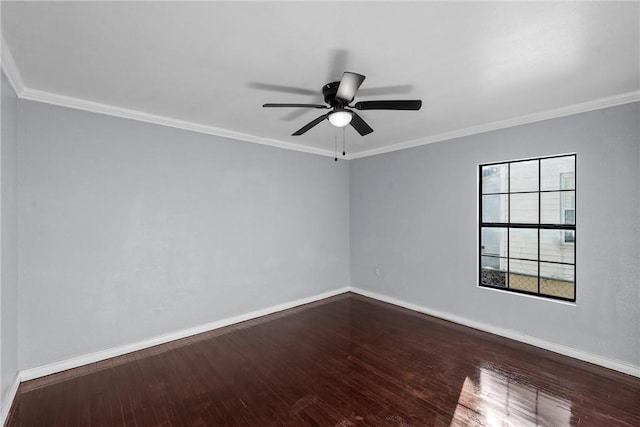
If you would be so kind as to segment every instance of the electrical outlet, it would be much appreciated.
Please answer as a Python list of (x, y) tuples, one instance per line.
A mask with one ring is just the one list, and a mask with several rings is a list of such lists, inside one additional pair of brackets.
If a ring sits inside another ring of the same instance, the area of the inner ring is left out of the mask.
[(375, 274), (376, 276), (380, 276), (380, 268), (376, 267), (375, 270)]

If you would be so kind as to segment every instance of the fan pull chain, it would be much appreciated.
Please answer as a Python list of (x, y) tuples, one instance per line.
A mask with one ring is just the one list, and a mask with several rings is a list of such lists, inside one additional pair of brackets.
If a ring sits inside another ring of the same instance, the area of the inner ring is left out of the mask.
[(334, 160), (335, 161), (337, 162), (338, 158), (337, 157), (338, 148), (337, 150), (337, 130), (336, 133), (334, 136), (335, 155)]
[(346, 155), (345, 144), (345, 128), (347, 126), (344, 126), (343, 128), (342, 126), (343, 140), (343, 150), (342, 155), (344, 156)]

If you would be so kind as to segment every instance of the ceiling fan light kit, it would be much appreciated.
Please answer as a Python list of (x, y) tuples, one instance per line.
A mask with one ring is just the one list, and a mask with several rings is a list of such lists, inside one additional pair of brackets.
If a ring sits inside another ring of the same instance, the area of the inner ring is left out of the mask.
[(332, 109), (329, 113), (319, 116), (292, 134), (295, 137), (303, 134), (326, 119), (335, 127), (344, 127), (350, 124), (361, 136), (372, 133), (373, 129), (352, 109), (361, 110), (407, 110), (416, 111), (421, 109), (422, 100), (385, 100), (361, 101), (351, 105), (359, 88), (366, 77), (360, 74), (351, 72), (344, 72), (340, 81), (325, 84), (322, 89), (323, 98), (327, 105), (317, 104), (281, 103), (265, 103), (262, 107), (284, 107), (301, 108)]
[(347, 125), (351, 122), (352, 118), (352, 112), (345, 110), (336, 110), (328, 115), (328, 119), (330, 123), (334, 126), (339, 127), (343, 127)]

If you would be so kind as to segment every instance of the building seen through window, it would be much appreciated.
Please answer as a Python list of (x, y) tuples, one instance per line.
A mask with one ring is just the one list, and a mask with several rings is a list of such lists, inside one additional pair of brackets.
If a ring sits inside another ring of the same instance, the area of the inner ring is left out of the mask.
[(564, 155), (559, 156), (480, 165), (480, 286), (489, 287), (573, 301), (576, 296), (575, 277), (576, 207), (576, 155)]

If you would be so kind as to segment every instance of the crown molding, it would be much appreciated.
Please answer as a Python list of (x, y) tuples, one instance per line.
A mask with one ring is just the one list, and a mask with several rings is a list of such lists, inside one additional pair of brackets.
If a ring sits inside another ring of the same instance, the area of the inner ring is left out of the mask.
[[(172, 118), (68, 96), (26, 87), (8, 46), (2, 38), (2, 69), (19, 98), (64, 107), (123, 118), (217, 136), (302, 152), (331, 157), (336, 156), (333, 151), (258, 136)], [(633, 91), (615, 95), (544, 111), (515, 117), (504, 120), (473, 126), (374, 149), (349, 154), (340, 158), (347, 160), (362, 158), (453, 139), (517, 126), (606, 108), (640, 101), (640, 91)]]
[(3, 37), (1, 43), (1, 68), (4, 72), (8, 80), (19, 98), (25, 90), (24, 82), (10, 50)]
[(18, 98), (33, 101), (80, 110), (123, 118), (207, 134), (286, 149), (331, 157), (336, 156), (333, 151), (311, 147), (229, 130), (147, 113), (141, 111), (119, 107), (113, 105), (105, 104), (26, 87), (12, 54), (3, 37), (1, 43), (1, 67)]
[(96, 113), (102, 114), (170, 127), (238, 140), (245, 141), (297, 151), (333, 157), (335, 153), (331, 151), (277, 140), (215, 127), (148, 113), (136, 110), (123, 108), (111, 105), (29, 88), (25, 88), (20, 96), (21, 99), (39, 102)]
[(460, 129), (427, 137), (351, 154), (350, 159), (356, 159), (420, 146), (432, 143), (453, 139), (512, 127), (591, 111), (640, 101), (640, 91), (633, 91), (625, 93), (549, 110), (484, 124)]

